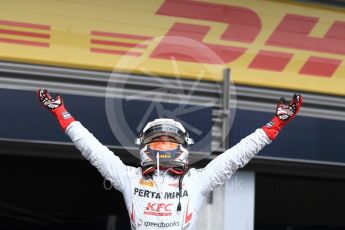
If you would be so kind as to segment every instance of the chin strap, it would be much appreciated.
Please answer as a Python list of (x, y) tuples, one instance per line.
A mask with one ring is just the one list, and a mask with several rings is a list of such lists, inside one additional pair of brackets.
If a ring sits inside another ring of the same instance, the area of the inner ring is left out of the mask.
[(159, 173), (160, 167), (159, 156), (159, 152), (157, 152), (156, 156), (157, 164), (157, 168), (158, 174), (157, 172), (158, 181), (161, 181), (159, 180), (160, 178), (159, 179), (160, 175), (160, 171)]
[(152, 166), (147, 168), (142, 168), (142, 172), (143, 176), (148, 177), (152, 175), (156, 169), (156, 167)]
[(180, 212), (181, 210), (181, 203), (180, 199), (181, 201), (182, 191), (183, 179), (184, 177), (187, 173), (189, 169), (185, 170), (184, 170), (182, 174), (180, 174), (179, 183), (179, 203), (178, 201), (177, 211)]
[[(159, 166), (159, 170), (167, 171), (172, 175), (178, 175), (176, 176), (182, 175), (188, 170), (178, 167), (174, 168), (160, 167)], [(148, 176), (152, 175), (157, 169), (157, 167), (156, 166), (152, 166), (147, 168), (142, 168), (142, 172), (143, 176), (147, 177)]]
[(186, 171), (185, 169), (179, 168), (168, 168), (170, 169), (166, 169), (168, 170), (170, 174), (175, 175), (183, 175)]

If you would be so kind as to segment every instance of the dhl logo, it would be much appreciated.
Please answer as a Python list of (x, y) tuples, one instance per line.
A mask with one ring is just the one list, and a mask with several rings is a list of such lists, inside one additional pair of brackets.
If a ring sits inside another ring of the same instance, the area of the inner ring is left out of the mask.
[[(120, 2), (126, 7), (108, 7), (118, 3), (100, 0), (97, 6), (85, 3), (78, 4), (80, 11), (73, 12), (69, 7), (68, 2), (56, 2), (55, 7), (45, 6), (44, 0), (35, 0), (41, 8), (47, 10), (46, 14), (38, 14), (32, 17), (31, 12), (18, 8), (23, 6), (14, 0), (12, 5), (8, 4), (1, 9), (0, 28), (0, 59), (5, 60), (15, 60), (82, 68), (112, 70), (118, 61), (124, 56), (136, 59), (145, 58), (144, 67), (155, 73), (171, 76), (173, 73), (168, 62), (172, 56), (181, 66), (181, 73), (184, 77), (193, 78), (202, 65), (215, 66), (225, 64), (235, 70), (236, 74), (233, 80), (237, 83), (269, 87), (289, 88), (341, 95), (345, 95), (345, 22), (343, 15), (337, 11), (316, 9), (311, 7), (299, 6), (286, 2), (245, 0), (241, 1), (221, 0), (206, 1), (194, 0), (164, 0), (135, 4)], [(188, 38), (199, 43), (217, 55), (220, 59), (204, 58), (204, 52), (191, 52), (187, 55), (176, 52), (178, 44), (172, 45), (168, 38), (174, 36)], [(206, 80), (214, 80), (215, 76), (205, 76)], [(70, 21), (71, 11), (74, 19)], [(155, 37), (164, 37), (156, 41)]]
[[(335, 21), (331, 26), (323, 38), (310, 37), (309, 34), (317, 24), (319, 18), (315, 17), (310, 17), (287, 13), (282, 19), (280, 23), (272, 32), (270, 36), (265, 43), (265, 48), (258, 51), (254, 58), (248, 63), (247, 68), (252, 69), (282, 72), (293, 58), (295, 50), (300, 50), (339, 55), (345, 55), (345, 21)], [(255, 43), (256, 39), (263, 28), (259, 15), (253, 10), (249, 8), (211, 3), (204, 2), (177, 0), (166, 0), (158, 10), (155, 15), (175, 17), (174, 20), (178, 22), (178, 18), (184, 18), (195, 19), (203, 21), (225, 23), (227, 24), (227, 28), (219, 39), (226, 41), (233, 41), (250, 44)], [(199, 25), (176, 22), (167, 32), (166, 36), (178, 36), (190, 38), (204, 44), (209, 49), (213, 51), (220, 57), (222, 62), (228, 64), (238, 59), (248, 51), (245, 45), (234, 46), (213, 44), (203, 42), (204, 37), (210, 32), (210, 26)], [(342, 58), (331, 58), (320, 56), (315, 56), (311, 54), (300, 69), (296, 71), (301, 74), (331, 77), (333, 74), (342, 63)], [(95, 38), (95, 36), (132, 39), (142, 41), (153, 39), (153, 37), (105, 32), (92, 31), (91, 45), (100, 44), (112, 46), (126, 47), (147, 48), (148, 46), (133, 42), (121, 42), (100, 40)], [(202, 60), (202, 57), (188, 56), (182, 54), (176, 53), (175, 48), (170, 43), (163, 39), (149, 57), (159, 59), (169, 59), (172, 55), (176, 60), (193, 62)], [(120, 55), (140, 56), (144, 51), (138, 52), (126, 51), (115, 49), (103, 49), (91, 48), (91, 52), (96, 52)], [(286, 52), (271, 51), (271, 47), (289, 48)], [(213, 60), (205, 59), (205, 64), (222, 64), (217, 60)], [(201, 52), (194, 55), (200, 55)]]

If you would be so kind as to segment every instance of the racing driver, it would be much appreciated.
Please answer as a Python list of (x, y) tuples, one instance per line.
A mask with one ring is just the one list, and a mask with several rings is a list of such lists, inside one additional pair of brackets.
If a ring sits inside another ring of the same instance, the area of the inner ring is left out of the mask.
[(140, 148), (141, 167), (133, 167), (125, 165), (120, 158), (103, 145), (67, 111), (60, 95), (53, 98), (46, 90), (39, 89), (37, 93), (40, 101), (56, 118), (62, 129), (71, 139), (76, 147), (91, 164), (96, 167), (105, 179), (109, 180), (118, 191), (122, 192), (130, 218), (132, 230), (147, 229), (154, 229), (185, 230), (194, 229), (199, 210), (208, 193), (225, 183), (237, 170), (245, 165), (266, 145), (272, 142), (284, 126), (295, 117), (303, 103), (302, 95), (295, 95), (287, 106), (283, 97), (278, 103), (275, 115), (271, 121), (242, 140), (236, 145), (222, 153), (209, 163), (204, 169), (189, 168), (189, 159), (188, 146), (193, 144), (193, 140), (189, 136), (186, 130), (181, 123), (170, 119), (157, 119), (148, 123), (144, 128), (136, 141)]

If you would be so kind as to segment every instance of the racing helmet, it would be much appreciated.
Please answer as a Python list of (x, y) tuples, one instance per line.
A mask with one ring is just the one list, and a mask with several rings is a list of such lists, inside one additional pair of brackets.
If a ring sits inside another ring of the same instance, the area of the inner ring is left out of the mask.
[(136, 140), (136, 144), (139, 145), (141, 161), (141, 166), (145, 169), (152, 167), (161, 168), (180, 168), (184, 169), (187, 168), (189, 161), (189, 153), (188, 146), (194, 144), (193, 139), (189, 137), (188, 133), (181, 123), (172, 119), (160, 118), (150, 122), (145, 126), (140, 135)]

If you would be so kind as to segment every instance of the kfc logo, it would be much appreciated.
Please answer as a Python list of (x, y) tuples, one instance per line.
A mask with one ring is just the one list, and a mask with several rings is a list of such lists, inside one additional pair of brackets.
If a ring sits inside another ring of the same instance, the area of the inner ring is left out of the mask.
[(161, 216), (171, 216), (172, 214), (172, 205), (174, 204), (156, 203), (149, 202), (146, 207), (145, 210), (144, 214), (148, 215)]

